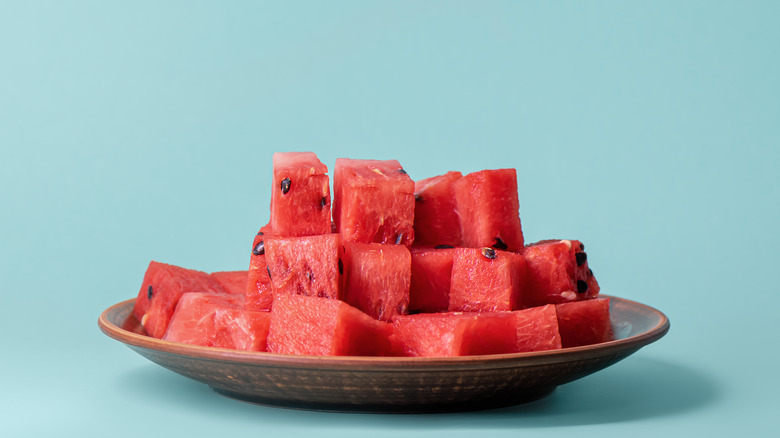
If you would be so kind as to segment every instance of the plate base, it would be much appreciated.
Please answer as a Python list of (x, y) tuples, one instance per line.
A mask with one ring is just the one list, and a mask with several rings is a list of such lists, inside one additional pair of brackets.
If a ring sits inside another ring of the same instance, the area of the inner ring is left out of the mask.
[(364, 404), (317, 403), (302, 401), (293, 401), (270, 399), (250, 394), (243, 394), (211, 386), (211, 390), (226, 397), (249, 403), (272, 407), (300, 410), (347, 413), (383, 413), (414, 414), (460, 412), (491, 409), (512, 406), (532, 402), (547, 397), (558, 387), (553, 386), (524, 391), (511, 397), (502, 397), (464, 402), (425, 404), (418, 405)]

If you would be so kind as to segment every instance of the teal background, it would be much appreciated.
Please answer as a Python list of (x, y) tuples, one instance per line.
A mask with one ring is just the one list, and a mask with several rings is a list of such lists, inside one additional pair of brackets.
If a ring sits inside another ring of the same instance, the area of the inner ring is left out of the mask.
[[(0, 3), (0, 272), (2, 276), (0, 434), (7, 437), (52, 436), (65, 432), (122, 437), (189, 435), (194, 436), (503, 436), (766, 436), (778, 431), (778, 289), (780, 126), (780, 1), (370, 2), (32, 1)], [(398, 416), (316, 413), (261, 407), (233, 401), (145, 360), (99, 331), (95, 320), (106, 307), (135, 295), (149, 259), (210, 271), (247, 268), (252, 235), (268, 220), (272, 152), (314, 150), (331, 169), (337, 157), (398, 159), (415, 180), (455, 170), (517, 167), (521, 216), (527, 241), (573, 237), (584, 241), (603, 292), (652, 305), (669, 315), (673, 326), (666, 337), (611, 368), (562, 387), (546, 399), (520, 407), (461, 414)]]

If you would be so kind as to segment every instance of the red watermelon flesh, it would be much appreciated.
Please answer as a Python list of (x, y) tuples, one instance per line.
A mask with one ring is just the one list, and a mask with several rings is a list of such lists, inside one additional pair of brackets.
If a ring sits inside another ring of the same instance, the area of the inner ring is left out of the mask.
[(517, 332), (517, 320), (513, 312), (488, 312), (477, 314), (475, 327), (470, 335), (468, 355), (480, 355), (510, 353), (516, 352), (517, 344), (516, 334)]
[(334, 173), (334, 199), (333, 214), (336, 225), (344, 241), (352, 241), (366, 243), (402, 244), (410, 247), (414, 239), (414, 183), (396, 160), (381, 161), (375, 160), (358, 160), (339, 158), (336, 162)]
[(469, 340), (476, 324), (476, 314), (452, 313), (434, 313), (428, 314), (423, 313), (414, 315), (400, 316), (393, 319), (392, 324), (393, 329), (391, 340), (394, 355), (412, 357), (440, 357), (463, 356), (468, 355), (470, 347)]
[(409, 299), (409, 307), (410, 311), (426, 312), (430, 313), (447, 311), (449, 304), (449, 295), (453, 262), (454, 248), (416, 248), (411, 248), (411, 275)]
[(351, 242), (344, 242), (343, 265), (345, 273), (344, 288), (346, 302), (378, 320), (389, 321), (396, 315), (402, 315), (408, 313), (411, 273), (411, 254), (405, 245), (387, 245), (374, 243), (370, 244)]
[(330, 206), (331, 200), (327, 167), (311, 152), (289, 152), (287, 153), (275, 153), (273, 157), (273, 187), (271, 199), (271, 210), (270, 225), (276, 235), (283, 236), (303, 236), (330, 233), (331, 217)]
[(230, 294), (214, 293), (189, 292), (183, 294), (180, 299), (166, 331), (162, 339), (171, 341), (206, 346), (213, 346), (217, 332), (217, 328), (214, 318), (214, 310), (221, 308), (233, 308), (240, 309), (244, 306), (243, 296)]
[(340, 234), (324, 234), (322, 235), (284, 238), (276, 236), (266, 237), (265, 244), (266, 260), (273, 292), (275, 298), (282, 294), (293, 295), (302, 295), (340, 299), (340, 285), (339, 254)]
[(165, 333), (180, 297), (186, 292), (206, 292), (227, 293), (227, 291), (219, 281), (207, 273), (152, 261), (146, 270), (142, 285), (135, 302), (133, 312), (149, 335), (156, 338), (161, 338)]
[(275, 298), (268, 337), (268, 351), (275, 353), (309, 355), (343, 355), (372, 356), (385, 355), (390, 351), (389, 344), (390, 325), (374, 319), (355, 308), (342, 301), (301, 295), (280, 295)]
[(600, 288), (588, 265), (583, 245), (578, 240), (546, 240), (527, 246), (524, 253), (526, 259), (528, 280), (525, 294), (523, 298), (525, 306), (535, 306), (547, 304), (555, 304), (596, 297), (599, 292)]
[(248, 278), (248, 271), (245, 270), (241, 271), (220, 271), (211, 273), (211, 276), (217, 280), (223, 287), (227, 293), (243, 295), (246, 290), (246, 286)]
[(421, 314), (395, 317), (393, 321), (393, 333), (391, 340), (395, 354), (402, 356), (439, 357), (514, 353), (521, 352), (542, 351), (561, 348), (561, 337), (559, 333), (555, 306), (553, 305), (517, 311), (473, 313), (454, 312), (433, 314)]
[(525, 265), (523, 256), (519, 254), (490, 248), (459, 248), (454, 252), (448, 311), (479, 312), (511, 311), (517, 308), (525, 280)]
[(213, 311), (213, 316), (216, 332), (212, 346), (216, 347), (249, 351), (267, 351), (267, 338), (270, 325), (270, 312), (228, 308), (218, 308)]
[(560, 333), (563, 347), (573, 347), (594, 344), (611, 340), (613, 336), (609, 312), (609, 298), (597, 298), (560, 304), (556, 305)]
[(510, 353), (516, 349), (516, 324), (511, 312), (476, 313), (448, 312), (399, 316), (393, 319), (393, 331), (391, 342), (395, 355), (414, 357), (442, 357)]
[(464, 176), (453, 183), (456, 209), (460, 222), (464, 247), (487, 247), (518, 252), (522, 251), (524, 242), (520, 218), (516, 173), (515, 169), (481, 170)]
[[(572, 245), (575, 250), (575, 280), (577, 280), (578, 288), (586, 289), (586, 291), (582, 294), (588, 298), (594, 298), (600, 293), (600, 287), (587, 260), (587, 254), (584, 250), (585, 248), (584, 244), (576, 240), (572, 240)], [(583, 281), (587, 286), (582, 285)]]
[(271, 309), (273, 297), (271, 285), (265, 255), (264, 239), (268, 232), (269, 227), (265, 226), (258, 232), (253, 241), (249, 267), (245, 286), (246, 308), (249, 310), (266, 311)]
[(267, 311), (271, 309), (273, 300), (273, 292), (264, 255), (252, 258), (249, 271), (248, 280), (245, 288), (246, 308), (249, 310), (262, 311)]
[(453, 183), (462, 177), (461, 172), (451, 171), (443, 175), (432, 177), (415, 182), (415, 200), (414, 221), (415, 245), (427, 245), (431, 246), (440, 245), (461, 246), (462, 238), (459, 218), (456, 212)]
[(558, 317), (555, 305), (546, 305), (512, 312), (516, 319), (516, 331), (517, 335), (516, 352), (525, 352), (550, 350), (562, 348), (562, 337), (559, 330)]

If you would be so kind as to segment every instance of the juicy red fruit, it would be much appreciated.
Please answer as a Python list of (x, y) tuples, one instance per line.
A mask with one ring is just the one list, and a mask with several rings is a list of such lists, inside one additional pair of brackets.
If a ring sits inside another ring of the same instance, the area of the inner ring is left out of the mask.
[(525, 263), (522, 255), (506, 251), (500, 251), (489, 248), (457, 248), (454, 253), (448, 311), (482, 312), (509, 311), (516, 309), (522, 293), (525, 281)]
[(242, 296), (229, 294), (194, 292), (187, 292), (182, 295), (177, 305), (164, 336), (163, 339), (171, 341), (206, 346), (213, 346), (217, 331), (214, 319), (214, 310), (221, 308), (229, 308), (240, 309), (244, 305)]
[(389, 338), (390, 326), (386, 323), (376, 320), (342, 301), (299, 295), (283, 295), (275, 298), (268, 337), (268, 351), (276, 353), (307, 355), (344, 355), (371, 356), (386, 355), (390, 350)]
[(560, 333), (563, 347), (574, 347), (595, 344), (611, 340), (613, 335), (610, 318), (608, 298), (597, 298), (560, 304), (556, 305)]
[(207, 292), (228, 293), (226, 289), (218, 280), (207, 273), (152, 261), (147, 268), (141, 287), (135, 302), (133, 312), (135, 316), (142, 324), (146, 332), (152, 337), (161, 338), (164, 334), (180, 298), (185, 292)]
[(281, 294), (314, 296), (340, 299), (340, 275), (338, 265), (338, 257), (340, 238), (340, 234), (324, 234), (322, 235), (286, 238), (275, 236), (265, 238), (266, 260), (274, 297)]
[(592, 272), (589, 268), (582, 243), (576, 240), (546, 240), (525, 247), (524, 255), (526, 259), (528, 280), (525, 294), (523, 297), (525, 306), (535, 306), (547, 304), (554, 304), (592, 298), (598, 295), (600, 288)]
[(522, 228), (520, 220), (516, 173), (515, 169), (497, 169), (495, 170), (484, 170), (468, 174), (453, 183), (456, 210), (460, 220), (463, 242), (463, 246), (476, 248), (489, 247), (517, 252), (522, 251), (524, 243)]
[(273, 157), (273, 186), (271, 200), (271, 209), (270, 226), (276, 235), (285, 236), (302, 236), (324, 234), (330, 232), (330, 219), (331, 215), (330, 206), (331, 199), (327, 167), (311, 152), (290, 152), (286, 153), (275, 153)]
[(245, 286), (246, 308), (249, 310), (266, 311), (271, 309), (273, 296), (272, 290), (265, 254), (265, 245), (264, 240), (272, 235), (270, 225), (265, 225), (255, 236), (253, 240), (250, 256), (250, 264), (247, 273), (247, 281)]
[(376, 319), (389, 322), (394, 316), (408, 313), (411, 273), (411, 255), (408, 249), (403, 245), (368, 244), (353, 242), (344, 242), (343, 262), (345, 274), (344, 282), (345, 301)]
[(214, 272), (210, 275), (219, 282), (228, 293), (242, 295), (245, 293), (246, 286), (248, 279), (248, 271), (244, 270), (242, 271), (222, 271)]
[(443, 175), (428, 178), (415, 182), (415, 204), (414, 217), (415, 245), (427, 245), (431, 246), (442, 245), (458, 246), (462, 244), (461, 224), (455, 208), (454, 183), (462, 177), (461, 172), (451, 171)]
[(517, 339), (515, 352), (524, 352), (554, 350), (562, 348), (562, 336), (560, 333), (558, 316), (556, 306), (552, 305), (546, 305), (512, 312), (515, 318)]
[(334, 194), (333, 217), (337, 228), (345, 242), (400, 244), (410, 246), (414, 240), (414, 183), (397, 160), (380, 161), (376, 160), (358, 160), (339, 158), (336, 162), (334, 173)]
[(447, 311), (449, 304), (449, 296), (453, 263), (453, 258), (456, 248), (411, 248), (411, 276), (409, 298), (409, 311), (426, 312), (438, 312)]

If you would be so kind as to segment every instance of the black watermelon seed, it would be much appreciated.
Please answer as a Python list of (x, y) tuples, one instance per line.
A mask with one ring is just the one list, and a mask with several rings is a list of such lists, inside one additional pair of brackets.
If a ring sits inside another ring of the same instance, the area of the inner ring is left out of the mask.
[(260, 240), (262, 241), (258, 242), (256, 246), (252, 249), (252, 253), (256, 256), (263, 255), (264, 253), (264, 241)]
[(323, 209), (327, 204), (327, 199), (326, 197), (322, 197), (320, 201), (320, 208)]
[(584, 281), (580, 280), (578, 280), (577, 283), (577, 289), (578, 293), (583, 293), (587, 292), (588, 288), (588, 283)]
[(343, 263), (341, 259), (338, 259), (338, 266), (339, 272), (342, 276), (343, 274), (344, 268)]
[(401, 243), (403, 239), (403, 234), (401, 233), (402, 234), (398, 234), (395, 241), (395, 244), (401, 244)]
[(438, 245), (433, 248), (437, 249), (449, 249), (454, 248), (454, 246), (445, 244), (441, 244), (443, 245)]
[(402, 168), (403, 169), (399, 169), (398, 172), (405, 175), (406, 174), (408, 173)]
[(592, 277), (593, 276), (593, 272), (589, 267), (588, 271), (588, 275)]
[(261, 236), (265, 234), (261, 231), (260, 230), (257, 234), (257, 236)]
[(288, 193), (291, 187), (291, 180), (288, 178), (286, 178), (282, 180), (281, 185), (281, 190), (283, 194), (284, 194)]
[(494, 249), (486, 247), (481, 250), (482, 255), (488, 258), (489, 259), (494, 259), (498, 256), (497, 255)]
[(507, 244), (501, 239), (498, 237), (495, 238), (496, 242), (493, 246), (493, 248), (501, 250), (507, 250), (508, 248)]
[(270, 280), (271, 278), (271, 272), (269, 267), (268, 266), (266, 267), (269, 278)]
[(587, 262), (587, 254), (584, 252), (578, 252), (580, 253), (575, 253), (575, 257), (577, 265), (577, 266), (581, 266)]
[(581, 251), (584, 251), (585, 247), (583, 243), (580, 243), (579, 247)]
[(148, 300), (151, 300), (153, 296), (153, 288), (151, 284), (149, 284), (147, 290), (147, 296)]
[(417, 194), (415, 194), (415, 202), (423, 202), (423, 197), (421, 195)]

